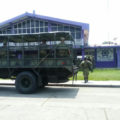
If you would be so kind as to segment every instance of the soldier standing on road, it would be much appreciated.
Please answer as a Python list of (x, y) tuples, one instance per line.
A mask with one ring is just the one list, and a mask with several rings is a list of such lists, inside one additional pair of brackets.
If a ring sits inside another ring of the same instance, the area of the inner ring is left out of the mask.
[(80, 66), (82, 69), (84, 78), (84, 82), (87, 83), (88, 82), (89, 70), (92, 72), (93, 71), (92, 67), (92, 63), (88, 60), (87, 60), (86, 56), (82, 62), (81, 62)]

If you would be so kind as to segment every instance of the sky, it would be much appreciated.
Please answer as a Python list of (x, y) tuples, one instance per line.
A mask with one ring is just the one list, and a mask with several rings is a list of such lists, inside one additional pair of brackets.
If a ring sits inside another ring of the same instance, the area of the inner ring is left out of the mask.
[(0, 0), (0, 23), (4, 21), (24, 13), (27, 12), (28, 12), (32, 13), (34, 9), (36, 14), (38, 14), (53, 17), (58, 18), (75, 21), (80, 22), (88, 23), (90, 25), (89, 38), (89, 44), (92, 45), (98, 45), (102, 43), (104, 41), (112, 40), (116, 41), (115, 40), (114, 38), (118, 38), (116, 40), (118, 43), (120, 40), (120, 13), (119, 15), (120, 7), (120, 0)]

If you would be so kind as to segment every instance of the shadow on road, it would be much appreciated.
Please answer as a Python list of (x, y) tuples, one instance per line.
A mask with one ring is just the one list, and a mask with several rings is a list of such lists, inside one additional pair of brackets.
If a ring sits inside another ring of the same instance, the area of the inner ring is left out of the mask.
[(30, 94), (21, 94), (17, 92), (14, 86), (0, 86), (0, 97), (14, 97), (29, 98), (64, 98), (62, 99), (67, 98), (75, 98), (79, 90), (79, 88), (75, 87), (77, 88), (69, 87), (57, 87), (53, 86), (55, 87), (48, 86), (44, 88), (38, 89), (36, 93)]

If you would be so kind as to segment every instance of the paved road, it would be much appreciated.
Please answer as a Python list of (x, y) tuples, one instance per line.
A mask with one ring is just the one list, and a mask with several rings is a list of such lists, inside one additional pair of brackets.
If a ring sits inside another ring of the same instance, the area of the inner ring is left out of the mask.
[(77, 87), (53, 87), (49, 86), (44, 89), (39, 90), (38, 92), (34, 94), (30, 94), (26, 95), (17, 93), (14, 86), (0, 86), (0, 120), (120, 120), (120, 88), (95, 88), (81, 87), (83, 88)]

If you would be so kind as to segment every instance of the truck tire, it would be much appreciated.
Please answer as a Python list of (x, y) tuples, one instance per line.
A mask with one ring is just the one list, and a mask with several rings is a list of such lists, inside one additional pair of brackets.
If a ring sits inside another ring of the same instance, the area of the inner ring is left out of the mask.
[(47, 84), (48, 86), (48, 78), (45, 76), (43, 76), (42, 79), (42, 84), (41, 88), (44, 88)]
[(48, 82), (44, 80), (43, 80), (41, 84), (41, 85), (38, 86), (38, 88), (44, 88), (47, 84), (48, 86)]
[(23, 72), (19, 74), (18, 75), (16, 78), (15, 84), (16, 86), (17, 91), (21, 93), (27, 94), (35, 92), (37, 88), (37, 81), (35, 75), (33, 73), (29, 72), (25, 71), (27, 72)]

